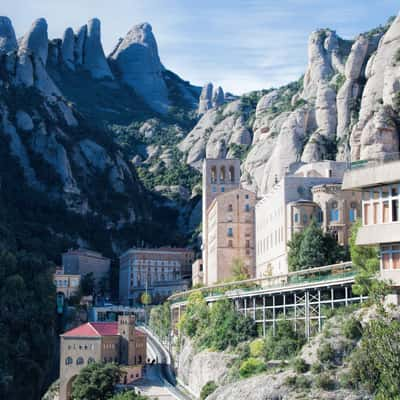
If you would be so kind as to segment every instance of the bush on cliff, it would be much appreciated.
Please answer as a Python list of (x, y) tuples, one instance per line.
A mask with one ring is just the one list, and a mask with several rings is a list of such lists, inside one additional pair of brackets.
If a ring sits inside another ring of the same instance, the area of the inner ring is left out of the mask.
[(209, 381), (202, 387), (200, 395), (200, 400), (204, 400), (218, 388), (217, 384), (213, 381)]
[(266, 370), (266, 364), (260, 359), (252, 357), (250, 357), (242, 363), (241, 367), (240, 365), (239, 373), (242, 378), (246, 378), (251, 376), (262, 372)]

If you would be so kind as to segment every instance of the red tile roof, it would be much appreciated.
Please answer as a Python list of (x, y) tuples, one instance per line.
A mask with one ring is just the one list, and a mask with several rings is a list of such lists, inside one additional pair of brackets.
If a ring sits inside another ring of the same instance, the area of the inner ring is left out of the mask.
[[(65, 337), (90, 337), (113, 336), (118, 335), (118, 322), (89, 322), (72, 329), (68, 331), (61, 335)], [(135, 328), (135, 333), (139, 336), (145, 336), (145, 333)]]

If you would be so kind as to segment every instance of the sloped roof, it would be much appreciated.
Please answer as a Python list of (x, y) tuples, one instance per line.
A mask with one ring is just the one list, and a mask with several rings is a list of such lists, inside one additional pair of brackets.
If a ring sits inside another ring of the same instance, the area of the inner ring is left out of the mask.
[[(112, 336), (119, 335), (118, 328), (118, 322), (89, 322), (72, 329), (68, 331), (60, 336), (67, 337), (91, 337)], [(135, 328), (135, 334), (139, 336), (145, 336), (145, 333)]]

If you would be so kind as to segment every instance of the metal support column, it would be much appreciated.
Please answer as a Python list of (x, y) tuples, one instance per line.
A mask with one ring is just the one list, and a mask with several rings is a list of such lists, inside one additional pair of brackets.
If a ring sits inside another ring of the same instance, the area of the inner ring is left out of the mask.
[(276, 329), (276, 318), (275, 301), (275, 296), (274, 294), (272, 298), (273, 302), (273, 309), (272, 307), (273, 313), (273, 335), (275, 335)]
[(348, 288), (346, 285), (345, 290), (345, 305), (347, 308), (348, 304)]
[(256, 319), (256, 299), (257, 298), (253, 297), (253, 318), (255, 322)]
[(318, 290), (318, 331), (320, 332), (322, 327), (321, 312), (321, 292), (322, 291)]
[(334, 290), (335, 289), (331, 288), (331, 309), (334, 309)]
[(245, 296), (244, 301), (244, 315), (247, 316), (247, 299)]
[(297, 297), (295, 292), (294, 294), (294, 323), (295, 321), (294, 328), (295, 332), (297, 332)]
[(263, 326), (263, 337), (267, 336), (266, 335), (266, 319), (265, 308), (266, 304), (265, 299), (265, 294), (262, 298), (263, 302), (262, 312)]
[(309, 297), (309, 293), (307, 290), (305, 293), (305, 314), (304, 312), (305, 318), (305, 334), (307, 339), (309, 339), (310, 335), (310, 320)]
[(287, 295), (283, 294), (283, 311), (284, 317), (286, 320), (286, 296)]

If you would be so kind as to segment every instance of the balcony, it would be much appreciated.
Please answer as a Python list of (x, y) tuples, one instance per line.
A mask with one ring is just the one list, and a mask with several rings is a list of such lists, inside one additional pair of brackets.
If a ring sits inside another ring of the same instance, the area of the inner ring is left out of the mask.
[(365, 225), (359, 228), (357, 236), (356, 245), (370, 245), (400, 242), (400, 222), (395, 222), (393, 223), (386, 223), (369, 225)]
[(370, 187), (393, 183), (400, 182), (400, 153), (394, 153), (392, 154), (386, 155), (384, 159), (363, 160), (352, 163), (350, 169), (345, 172), (343, 180), (342, 189), (345, 190), (355, 190)]

